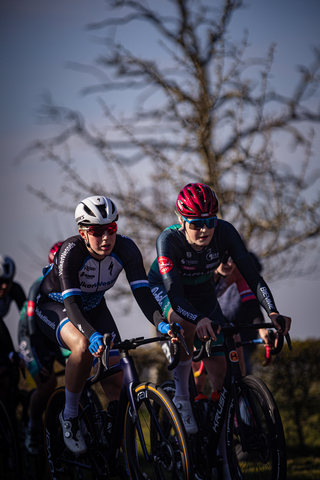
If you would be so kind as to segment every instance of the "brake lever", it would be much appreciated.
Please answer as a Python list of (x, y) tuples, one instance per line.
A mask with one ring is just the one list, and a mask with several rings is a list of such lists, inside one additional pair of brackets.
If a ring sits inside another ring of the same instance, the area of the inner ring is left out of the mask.
[(292, 350), (292, 346), (291, 339), (289, 334), (288, 332), (285, 336), (289, 350)]
[(176, 335), (188, 356), (189, 354), (190, 356), (190, 352), (184, 338), (183, 337), (180, 332), (181, 328), (180, 327), (177, 323), (170, 323), (170, 328)]
[(184, 338), (183, 337), (180, 333), (177, 333), (177, 336), (185, 351), (187, 355), (190, 355), (190, 352)]
[(211, 338), (207, 341), (206, 341), (205, 345), (205, 349), (207, 354), (207, 357), (210, 357), (211, 355), (211, 350), (213, 343), (214, 342), (212, 337), (209, 337)]
[[(271, 352), (272, 355), (278, 354), (282, 349), (283, 344), (283, 340), (284, 336), (283, 334), (279, 332), (278, 339), (278, 343), (277, 347), (272, 349)], [(285, 327), (285, 322), (284, 318), (280, 315), (277, 317), (277, 321), (281, 327), (282, 331), (284, 331)], [(290, 336), (288, 332), (285, 336), (288, 346), (289, 350), (293, 350), (292, 349), (291, 339)]]
[[(173, 370), (177, 366), (180, 361), (181, 353), (181, 345), (182, 345), (188, 355), (190, 355), (189, 350), (184, 339), (180, 333), (180, 328), (177, 324), (173, 323), (170, 323), (170, 328), (176, 335), (179, 341), (178, 343), (173, 343), (173, 359), (172, 363), (167, 366), (167, 368), (169, 371)], [(171, 338), (173, 337), (168, 337)]]
[(110, 349), (111, 339), (111, 335), (110, 333), (106, 333), (103, 337), (103, 343), (105, 347), (105, 349), (102, 356), (102, 363), (105, 369), (108, 369), (108, 365)]

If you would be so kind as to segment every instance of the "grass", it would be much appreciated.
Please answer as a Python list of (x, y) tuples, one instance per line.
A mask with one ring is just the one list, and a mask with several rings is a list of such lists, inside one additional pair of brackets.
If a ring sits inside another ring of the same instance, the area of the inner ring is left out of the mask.
[(287, 463), (288, 467), (287, 472), (287, 480), (313, 480), (320, 479), (320, 448), (310, 449), (305, 449), (304, 451), (298, 450), (300, 449), (289, 448), (287, 452), (288, 459)]
[(288, 459), (288, 467), (287, 480), (314, 480), (320, 478), (320, 458), (315, 458), (312, 456), (305, 457), (299, 457)]
[[(320, 479), (320, 448), (314, 449), (307, 449), (302, 452), (298, 449), (290, 448), (288, 450), (288, 461), (287, 480), (313, 480)], [(20, 388), (30, 389), (34, 388), (34, 383), (27, 371), (27, 379), (20, 382)], [(105, 409), (107, 402), (99, 384), (96, 389)], [(42, 470), (42, 480), (46, 480), (49, 479), (49, 475)], [(59, 386), (64, 384), (64, 377), (59, 377), (58, 382), (58, 386)]]

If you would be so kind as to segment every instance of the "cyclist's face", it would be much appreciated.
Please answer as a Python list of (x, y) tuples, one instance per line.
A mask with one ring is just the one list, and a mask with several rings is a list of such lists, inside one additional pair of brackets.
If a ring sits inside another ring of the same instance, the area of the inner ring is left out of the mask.
[(84, 231), (80, 229), (79, 232), (82, 237), (85, 241), (86, 245), (89, 239), (90, 247), (87, 247), (91, 255), (95, 257), (95, 253), (101, 256), (105, 256), (109, 255), (112, 251), (114, 247), (116, 239), (116, 233), (111, 234), (110, 235), (106, 229), (102, 234), (103, 235), (97, 236), (89, 235), (88, 231)]
[(180, 217), (180, 222), (181, 226), (185, 229), (187, 241), (197, 250), (200, 250), (209, 244), (213, 236), (214, 232), (214, 228), (209, 229), (205, 223), (202, 228), (198, 230), (191, 229), (189, 223), (185, 221)]

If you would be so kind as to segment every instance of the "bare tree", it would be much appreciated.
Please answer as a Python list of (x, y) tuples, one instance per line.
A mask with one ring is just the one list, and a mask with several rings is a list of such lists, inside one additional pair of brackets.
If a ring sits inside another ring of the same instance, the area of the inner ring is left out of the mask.
[[(72, 212), (76, 201), (87, 195), (104, 192), (115, 200), (122, 215), (126, 220), (126, 231), (139, 243), (149, 261), (154, 254), (156, 237), (174, 218), (174, 200), (179, 190), (191, 180), (209, 184), (219, 196), (221, 216), (237, 227), (248, 246), (268, 261), (267, 276), (275, 278), (280, 272), (283, 276), (300, 272), (296, 259), (316, 244), (320, 232), (319, 195), (310, 196), (310, 189), (320, 176), (319, 171), (310, 171), (314, 130), (320, 123), (319, 105), (314, 101), (319, 85), (320, 51), (314, 47), (314, 62), (308, 67), (301, 67), (298, 83), (290, 96), (279, 95), (271, 86), (270, 77), (275, 49), (273, 44), (263, 58), (247, 58), (248, 35), (245, 31), (241, 41), (232, 42), (229, 37), (228, 26), (237, 9), (243, 6), (241, 0), (221, 0), (219, 7), (213, 7), (210, 0), (168, 0), (149, 4), (142, 0), (110, 0), (106, 2), (109, 11), (106, 20), (87, 26), (92, 32), (105, 32), (103, 43), (104, 53), (91, 65), (69, 64), (72, 68), (92, 74), (97, 81), (83, 90), (83, 95), (97, 95), (104, 115), (105, 125), (91, 127), (79, 112), (60, 107), (48, 95), (40, 112), (42, 121), (53, 121), (60, 125), (60, 131), (54, 138), (33, 142), (26, 151), (38, 151), (46, 159), (56, 163), (62, 174), (62, 190), (72, 196)], [(105, 174), (94, 181), (87, 180), (76, 163), (63, 150), (76, 137), (92, 148), (92, 158), (102, 162)], [(153, 30), (162, 50), (161, 59), (143, 57), (130, 50), (130, 36), (118, 43), (114, 37), (128, 26), (136, 28), (136, 35), (143, 35), (146, 28)], [(111, 94), (130, 92), (131, 105), (121, 113), (111, 106)], [(280, 135), (299, 156), (295, 165), (287, 149), (286, 161), (277, 159), (277, 144)], [(53, 208), (66, 208), (35, 186), (29, 189)]]

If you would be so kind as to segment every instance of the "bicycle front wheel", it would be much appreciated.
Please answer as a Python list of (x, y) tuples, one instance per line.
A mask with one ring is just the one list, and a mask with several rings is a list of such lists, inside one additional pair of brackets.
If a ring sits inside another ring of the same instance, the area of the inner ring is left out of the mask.
[(227, 449), (228, 460), (231, 477), (236, 480), (285, 480), (287, 468), (285, 438), (280, 414), (272, 395), (268, 388), (260, 379), (253, 376), (247, 376), (237, 383), (237, 401), (239, 408), (239, 415), (236, 414), (235, 399), (231, 399), (228, 412), (226, 429)]
[(169, 397), (160, 387), (148, 382), (139, 385), (134, 388), (134, 394), (135, 402), (138, 413), (138, 419), (134, 416), (129, 404), (126, 412), (125, 423), (125, 448), (130, 476), (131, 480), (192, 480), (193, 476), (188, 447), (187, 437), (182, 422), (176, 409)]

